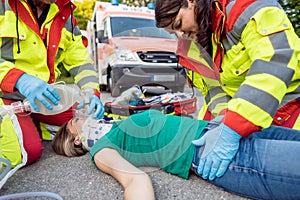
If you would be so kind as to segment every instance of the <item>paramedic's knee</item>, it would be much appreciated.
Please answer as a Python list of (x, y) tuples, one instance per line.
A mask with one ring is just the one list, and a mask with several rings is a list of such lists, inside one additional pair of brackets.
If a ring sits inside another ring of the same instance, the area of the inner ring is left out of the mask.
[[(23, 145), (21, 148), (21, 146), (17, 135), (12, 127), (8, 128), (7, 127), (9, 126), (3, 126), (5, 127), (1, 127), (1, 136), (2, 134), (1, 143), (1, 150), (2, 156), (10, 161), (13, 167), (15, 167), (23, 162), (24, 157), (27, 153), (27, 160), (26, 164), (28, 165), (34, 162), (40, 158), (42, 154), (43, 148), (41, 139), (37, 138), (34, 140), (30, 140), (28, 141), (27, 137), (22, 141)], [(6, 121), (7, 122), (9, 123), (11, 122), (5, 120), (5, 123), (1, 124), (3, 125), (7, 125)]]
[(33, 163), (38, 160), (41, 156), (44, 148), (41, 141), (39, 142), (32, 143), (26, 146), (27, 157), (27, 161), (26, 165), (29, 165)]

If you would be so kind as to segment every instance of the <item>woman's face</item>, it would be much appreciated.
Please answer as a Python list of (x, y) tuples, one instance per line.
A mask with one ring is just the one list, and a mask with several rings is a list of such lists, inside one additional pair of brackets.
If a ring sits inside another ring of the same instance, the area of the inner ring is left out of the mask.
[(197, 39), (198, 25), (196, 21), (195, 10), (195, 0), (188, 0), (188, 7), (182, 7), (179, 11), (173, 23), (166, 27), (163, 27), (168, 31), (173, 33), (175, 32), (178, 37), (190, 38), (191, 39), (195, 41), (197, 41)]
[(68, 121), (67, 128), (74, 137), (79, 136), (82, 134), (82, 127), (84, 123), (86, 120), (86, 119), (75, 117), (76, 118), (72, 118), (69, 122)]

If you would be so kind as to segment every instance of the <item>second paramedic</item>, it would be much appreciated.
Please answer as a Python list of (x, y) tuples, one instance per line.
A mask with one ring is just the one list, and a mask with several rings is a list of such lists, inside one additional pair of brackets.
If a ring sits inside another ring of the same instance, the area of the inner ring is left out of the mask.
[[(203, 94), (208, 111), (202, 117), (208, 120), (212, 118), (207, 115), (219, 116), (222, 122), (220, 126), (207, 132), (206, 136), (193, 143), (197, 146), (205, 146), (198, 169), (203, 178), (212, 180), (217, 177), (221, 177), (225, 172), (231, 161), (235, 156), (239, 147), (240, 139), (260, 130), (267, 128), (272, 124), (300, 130), (300, 56), (300, 41), (294, 30), (292, 25), (284, 11), (276, 0), (263, 1), (243, 0), (156, 0), (155, 11), (157, 26), (176, 33), (181, 37), (189, 38), (201, 45), (211, 57), (215, 67), (215, 73), (219, 76), (220, 84), (212, 86), (204, 74), (190, 73), (189, 75), (195, 84)], [(188, 47), (188, 54), (196, 59), (200, 58), (199, 54), (193, 56), (192, 52), (194, 47), (193, 43)]]

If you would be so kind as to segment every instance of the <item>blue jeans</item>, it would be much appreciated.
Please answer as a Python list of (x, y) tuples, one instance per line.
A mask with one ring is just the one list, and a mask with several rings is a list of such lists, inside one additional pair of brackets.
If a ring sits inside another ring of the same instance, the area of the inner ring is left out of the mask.
[[(224, 175), (222, 177), (214, 179), (212, 183), (217, 186), (236, 194), (256, 199), (300, 199), (300, 131), (285, 128), (276, 126), (271, 126), (271, 127), (260, 132), (256, 132), (241, 140), (239, 150), (237, 154)], [(193, 164), (194, 168), (198, 165), (201, 148), (196, 148)]]

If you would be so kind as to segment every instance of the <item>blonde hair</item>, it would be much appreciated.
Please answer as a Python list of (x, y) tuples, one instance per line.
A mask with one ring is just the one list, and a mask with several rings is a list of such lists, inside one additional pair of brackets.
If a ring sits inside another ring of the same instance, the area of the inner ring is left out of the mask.
[(76, 145), (74, 142), (75, 138), (67, 127), (68, 122), (67, 122), (65, 123), (64, 123), (56, 134), (51, 144), (52, 150), (59, 155), (61, 155), (69, 157), (76, 157), (84, 155), (89, 151), (85, 149), (82, 144)]

